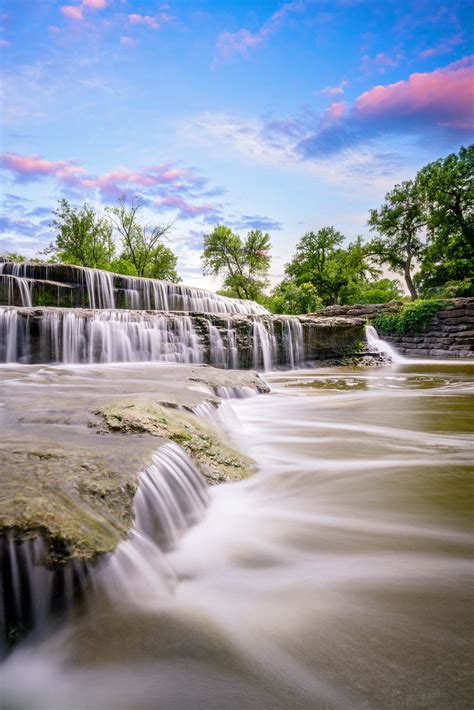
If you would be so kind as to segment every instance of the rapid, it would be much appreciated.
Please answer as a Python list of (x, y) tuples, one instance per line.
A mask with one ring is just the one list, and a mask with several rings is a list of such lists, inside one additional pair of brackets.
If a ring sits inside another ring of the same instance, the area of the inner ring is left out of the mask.
[[(470, 708), (473, 697), (469, 682), (472, 655), (472, 486), (474, 362), (409, 361), (373, 369), (329, 368), (264, 373), (272, 393), (224, 401), (219, 409), (204, 408), (196, 414), (212, 418), (259, 467), (256, 475), (242, 482), (207, 487), (194, 465), (172, 444), (158, 451), (154, 465), (143, 474), (142, 498), (135, 500), (135, 530), (94, 576), (85, 608), (46, 636), (19, 647), (0, 667), (1, 706), (13, 710), (150, 710), (295, 710), (373, 708)], [(19, 397), (32, 398), (42, 382), (51, 384), (59, 371), (70, 389), (121, 388), (120, 378), (127, 379), (126, 368), (109, 366), (101, 380), (97, 366), (31, 368), (18, 385)], [(134, 364), (132, 377), (144, 387), (154, 368), (163, 372), (167, 365)], [(171, 518), (157, 533), (154, 509)]]

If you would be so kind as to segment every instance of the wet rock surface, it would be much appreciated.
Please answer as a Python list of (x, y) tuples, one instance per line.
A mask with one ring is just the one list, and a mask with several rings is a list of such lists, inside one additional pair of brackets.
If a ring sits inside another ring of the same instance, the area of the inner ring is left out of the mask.
[(40, 537), (46, 542), (43, 562), (54, 565), (73, 559), (91, 559), (113, 550), (127, 534), (132, 524), (132, 506), (140, 472), (148, 465), (154, 452), (166, 441), (175, 441), (192, 456), (209, 482), (238, 480), (252, 473), (252, 463), (236, 451), (211, 422), (192, 412), (205, 402), (216, 409), (221, 401), (216, 395), (206, 393), (223, 388), (244, 388), (262, 392), (269, 390), (263, 380), (254, 372), (227, 372), (204, 366), (151, 365), (136, 367), (98, 366), (89, 368), (15, 367), (4, 368), (0, 416), (2, 439), (0, 446), (0, 535), (10, 530), (18, 540)]

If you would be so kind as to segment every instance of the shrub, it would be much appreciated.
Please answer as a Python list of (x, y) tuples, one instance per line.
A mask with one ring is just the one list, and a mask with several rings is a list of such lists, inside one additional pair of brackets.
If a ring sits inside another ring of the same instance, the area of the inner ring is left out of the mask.
[(391, 333), (395, 332), (402, 333), (421, 330), (423, 326), (427, 325), (435, 313), (439, 311), (443, 305), (441, 301), (434, 299), (429, 299), (425, 300), (420, 300), (406, 304), (396, 313), (392, 313), (388, 314), (380, 313), (374, 318), (373, 323), (376, 329), (382, 333)]

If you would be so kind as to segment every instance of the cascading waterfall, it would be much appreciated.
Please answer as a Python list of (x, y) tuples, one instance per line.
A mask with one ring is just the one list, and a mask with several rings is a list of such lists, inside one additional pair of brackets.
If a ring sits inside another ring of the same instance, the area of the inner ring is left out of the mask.
[(154, 456), (150, 465), (140, 474), (138, 487), (134, 500), (134, 525), (128, 538), (119, 545), (116, 550), (96, 565), (75, 560), (53, 570), (45, 566), (47, 547), (41, 538), (17, 542), (13, 531), (0, 538), (0, 656), (5, 655), (10, 645), (30, 631), (41, 636), (50, 630), (53, 617), (74, 614), (76, 602), (84, 597), (91, 601), (103, 594), (117, 601), (133, 602), (137, 591), (133, 585), (141, 585), (141, 592), (149, 591), (151, 597), (163, 600), (171, 591), (176, 582), (163, 553), (174, 548), (185, 531), (203, 518), (209, 499), (206, 482), (189, 457), (176, 444), (163, 445)]
[(374, 326), (368, 325), (365, 330), (367, 343), (370, 348), (389, 357), (394, 364), (402, 364), (407, 362), (407, 358), (403, 357), (396, 349), (387, 342), (380, 338)]
[(6, 280), (7, 286), (7, 299), (8, 303), (15, 304), (15, 289), (17, 289), (20, 297), (20, 302), (22, 307), (32, 307), (32, 282), (21, 275), (21, 264), (14, 264), (14, 268), (11, 274), (3, 274), (5, 263), (0, 261), (0, 277)]
[[(23, 310), (4, 306), (0, 311), (0, 361), (28, 363), (64, 363), (171, 362), (193, 364), (206, 363), (222, 368), (252, 367), (269, 370), (280, 365), (293, 367), (303, 360), (303, 331), (297, 318), (285, 317), (281, 320), (281, 332), (277, 338), (272, 318), (252, 316), (245, 324), (225, 317), (213, 323), (211, 318), (173, 313), (156, 313), (121, 310), (93, 310), (65, 309)], [(244, 326), (242, 332), (237, 346), (237, 328)]]
[[(203, 289), (147, 278), (122, 275), (96, 269), (66, 265), (31, 264), (26, 263), (0, 262), (0, 276), (13, 276), (17, 279), (27, 279), (31, 293), (31, 281), (38, 283), (51, 279), (57, 284), (63, 283), (78, 289), (84, 293), (77, 306), (104, 309), (122, 308), (140, 310), (184, 311), (241, 315), (263, 315), (269, 313), (264, 307), (254, 302), (225, 297)], [(7, 295), (6, 305), (13, 305), (12, 297)], [(26, 301), (23, 305), (40, 305)], [(53, 306), (62, 304), (54, 302)]]
[(18, 542), (15, 538), (15, 531), (8, 531), (0, 540), (0, 656), (4, 655), (10, 646), (27, 633), (32, 631), (40, 635), (44, 634), (48, 628), (52, 615), (68, 615), (73, 609), (75, 600), (83, 594), (86, 588), (88, 575), (87, 565), (78, 559), (60, 568), (51, 569), (44, 565), (47, 551), (44, 541), (40, 538)]
[(176, 583), (175, 575), (166, 559), (165, 553), (175, 548), (182, 536), (188, 528), (202, 520), (209, 501), (207, 485), (199, 471), (185, 452), (176, 445), (171, 443), (162, 446), (154, 456), (152, 463), (140, 474), (140, 483), (134, 500), (135, 522), (129, 537), (90, 574), (96, 593), (103, 594), (117, 603), (135, 604), (138, 596), (142, 602), (148, 597), (151, 603), (161, 603), (170, 596)]
[(113, 309), (115, 306), (115, 302), (112, 273), (96, 269), (84, 269), (85, 278), (87, 290), (89, 307), (93, 309)]
[(261, 322), (255, 321), (253, 325), (253, 363), (255, 368), (258, 369), (263, 365), (263, 369), (268, 370), (272, 369), (272, 363), (275, 361), (277, 353), (277, 344), (272, 323), (268, 329)]

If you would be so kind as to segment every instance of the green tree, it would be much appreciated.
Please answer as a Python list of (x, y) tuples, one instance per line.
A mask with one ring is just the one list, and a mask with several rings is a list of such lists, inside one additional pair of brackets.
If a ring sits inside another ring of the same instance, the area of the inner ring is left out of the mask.
[[(474, 144), (466, 148), (462, 146), (458, 154), (452, 154), (429, 164), (420, 170), (417, 176), (417, 181), (421, 195), (426, 207), (428, 244), (417, 280), (424, 293), (431, 293), (447, 284), (446, 291), (458, 295), (474, 293)], [(466, 279), (471, 285), (466, 287)]]
[(177, 260), (171, 249), (161, 242), (171, 230), (173, 223), (161, 225), (140, 224), (139, 220), (144, 204), (142, 198), (122, 195), (117, 206), (106, 208), (118, 235), (122, 241), (123, 249), (119, 259), (114, 263), (114, 268), (123, 273), (144, 277), (165, 279), (175, 281), (179, 280), (176, 271)]
[(80, 208), (72, 207), (66, 199), (61, 199), (57, 210), (53, 212), (54, 218), (50, 225), (57, 231), (56, 238), (45, 251), (46, 254), (51, 254), (61, 262), (88, 267), (107, 269), (115, 254), (115, 246), (112, 235), (112, 226), (106, 218), (98, 214), (92, 206), (86, 203)]
[(380, 264), (385, 264), (395, 271), (403, 273), (406, 284), (413, 301), (418, 295), (412, 275), (412, 271), (415, 265), (415, 261), (423, 258), (426, 246), (420, 237), (420, 232), (427, 222), (426, 212), (418, 184), (413, 181), (405, 181), (386, 194), (384, 204), (378, 209), (371, 210), (368, 223), (377, 236), (370, 242), (369, 251)]
[(323, 304), (314, 285), (310, 283), (303, 283), (299, 285), (293, 280), (287, 280), (282, 282), (273, 290), (268, 302), (268, 307), (273, 313), (294, 315), (292, 314), (303, 314), (313, 312), (322, 308)]
[(352, 293), (347, 296), (346, 303), (350, 305), (358, 303), (363, 304), (367, 304), (384, 303), (402, 298), (404, 294), (399, 281), (385, 278), (384, 279), (376, 280), (362, 283), (358, 283), (356, 287)]
[(204, 236), (204, 250), (202, 256), (203, 270), (205, 274), (216, 276), (224, 276), (223, 286), (225, 294), (234, 296), (238, 298), (260, 301), (264, 298), (264, 290), (269, 284), (267, 276), (270, 265), (270, 257), (269, 252), (271, 245), (269, 234), (258, 230), (251, 230), (244, 240), (229, 228), (223, 225), (219, 225), (209, 234)]
[(345, 249), (341, 246), (345, 237), (333, 227), (325, 227), (316, 232), (307, 232), (298, 243), (294, 257), (285, 267), (285, 272), (296, 285), (311, 284), (324, 305), (329, 305), (339, 303), (345, 303), (348, 295), (359, 281), (364, 281), (376, 271), (368, 262), (366, 258), (366, 250), (360, 237)]

